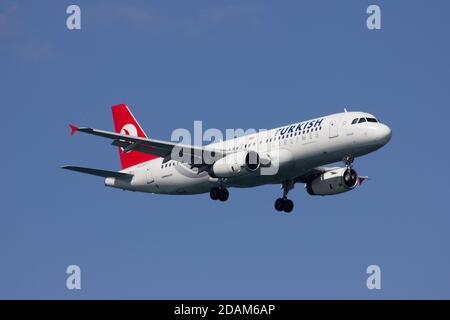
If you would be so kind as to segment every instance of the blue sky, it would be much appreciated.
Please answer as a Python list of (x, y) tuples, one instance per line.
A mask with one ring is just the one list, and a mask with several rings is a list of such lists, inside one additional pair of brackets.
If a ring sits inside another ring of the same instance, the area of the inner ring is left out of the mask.
[[(2, 208), (0, 218), (0, 298), (93, 298), (180, 299), (253, 298), (257, 299), (344, 298), (450, 298), (450, 219), (448, 210), (449, 176), (450, 61), (448, 1), (161, 1), (75, 1), (82, 9), (82, 30), (67, 31), (65, 9), (72, 1), (4, 1), (0, 2), (0, 90), (2, 114)], [(280, 194), (279, 186), (265, 186), (252, 189), (232, 189), (227, 203), (212, 202), (207, 195), (179, 197), (131, 193), (105, 188), (101, 179), (60, 170), (59, 165), (72, 164), (119, 170), (118, 152), (103, 139), (80, 135), (70, 137), (68, 123), (113, 130), (110, 105), (127, 102), (150, 137), (169, 140), (173, 128), (192, 128), (194, 120), (202, 120), (205, 128), (271, 128), (348, 109), (370, 111), (393, 129), (393, 139), (384, 149), (356, 160), (355, 167), (360, 173), (374, 178), (353, 192), (331, 197), (310, 197), (299, 184), (290, 194), (296, 205), (292, 215), (278, 214), (272, 204)], [(369, 31), (366, 27), (366, 6), (377, 3), (382, 9), (382, 31)], [(82, 291), (68, 291), (65, 286), (67, 265), (78, 264), (82, 271)], [(373, 263), (382, 267), (382, 291), (366, 289), (366, 268)]]

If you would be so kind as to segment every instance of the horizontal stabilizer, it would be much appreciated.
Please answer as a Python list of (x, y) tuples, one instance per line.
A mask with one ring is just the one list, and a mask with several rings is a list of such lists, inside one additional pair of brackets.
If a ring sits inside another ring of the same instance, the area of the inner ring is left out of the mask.
[(103, 170), (91, 168), (82, 167), (74, 166), (63, 166), (60, 168), (74, 171), (88, 174), (108, 178), (106, 177), (125, 178), (131, 178), (133, 175), (125, 173), (113, 171)]

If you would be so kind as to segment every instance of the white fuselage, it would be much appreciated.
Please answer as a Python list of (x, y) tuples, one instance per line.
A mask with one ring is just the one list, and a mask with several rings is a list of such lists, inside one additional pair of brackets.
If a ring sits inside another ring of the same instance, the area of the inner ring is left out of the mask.
[(213, 177), (205, 171), (198, 174), (198, 169), (177, 161), (170, 161), (163, 163), (163, 158), (158, 158), (126, 169), (121, 172), (134, 174), (130, 181), (116, 178), (106, 178), (105, 185), (126, 190), (163, 194), (196, 194), (209, 192), (213, 188), (221, 184), (227, 187), (251, 187), (265, 184), (280, 183), (287, 180), (292, 180), (316, 167), (340, 161), (346, 156), (357, 157), (373, 152), (387, 143), (391, 136), (391, 130), (384, 124), (377, 122), (367, 122), (352, 124), (353, 119), (364, 118), (375, 118), (371, 114), (360, 112), (344, 112), (297, 123), (208, 145), (209, 148), (229, 152), (244, 150), (252, 150), (263, 156), (267, 155), (274, 167), (271, 174), (270, 167), (264, 169), (270, 174), (261, 174), (260, 170), (236, 177), (220, 179)]

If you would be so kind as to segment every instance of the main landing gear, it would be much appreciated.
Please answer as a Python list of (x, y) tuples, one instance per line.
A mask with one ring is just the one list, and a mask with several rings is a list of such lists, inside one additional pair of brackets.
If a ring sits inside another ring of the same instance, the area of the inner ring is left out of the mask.
[(289, 213), (293, 210), (294, 206), (294, 205), (293, 201), (287, 198), (288, 192), (292, 189), (294, 188), (294, 183), (291, 179), (287, 181), (283, 182), (282, 186), (283, 190), (283, 194), (282, 198), (278, 198), (275, 202), (275, 209), (280, 212), (283, 211), (287, 213)]
[(229, 193), (227, 189), (225, 188), (220, 187), (216, 187), (212, 189), (211, 188), (210, 195), (211, 199), (214, 200), (219, 200), (223, 202), (227, 200), (229, 196)]

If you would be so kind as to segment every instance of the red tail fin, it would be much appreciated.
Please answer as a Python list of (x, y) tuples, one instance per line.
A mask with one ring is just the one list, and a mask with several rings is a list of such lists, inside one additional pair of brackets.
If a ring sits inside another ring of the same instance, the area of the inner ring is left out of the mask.
[[(140, 137), (147, 138), (147, 136), (129, 109), (127, 105), (123, 104), (119, 104), (112, 107), (112, 111), (114, 124), (115, 128), (115, 132), (127, 135)], [(147, 161), (148, 161), (159, 157), (152, 155), (131, 150), (131, 151), (125, 153), (122, 148), (118, 147), (121, 162), (122, 170), (127, 168), (141, 163)]]

